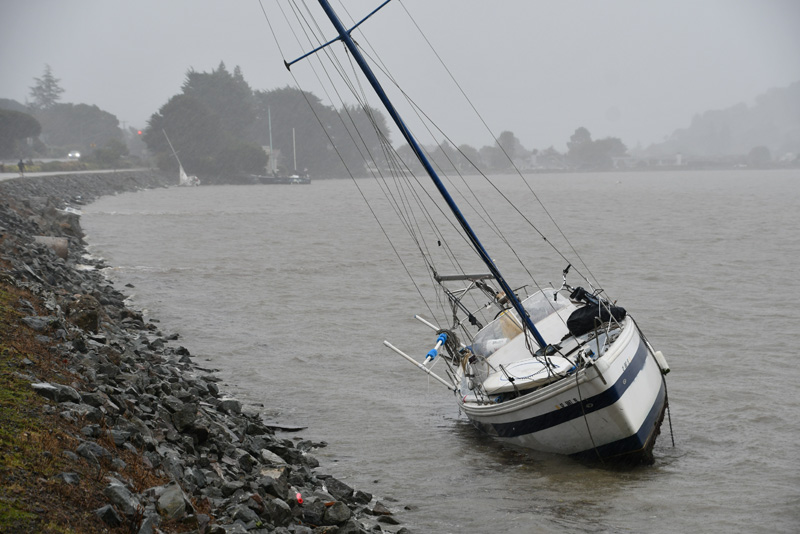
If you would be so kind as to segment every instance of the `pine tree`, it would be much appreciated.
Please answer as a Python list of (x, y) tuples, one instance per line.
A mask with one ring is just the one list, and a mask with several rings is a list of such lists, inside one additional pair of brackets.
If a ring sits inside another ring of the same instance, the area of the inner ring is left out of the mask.
[(45, 64), (45, 70), (42, 78), (34, 78), (36, 84), (31, 89), (30, 95), (33, 101), (29, 103), (29, 107), (34, 110), (44, 110), (53, 107), (58, 101), (64, 90), (59, 84), (59, 80), (52, 75), (51, 67)]

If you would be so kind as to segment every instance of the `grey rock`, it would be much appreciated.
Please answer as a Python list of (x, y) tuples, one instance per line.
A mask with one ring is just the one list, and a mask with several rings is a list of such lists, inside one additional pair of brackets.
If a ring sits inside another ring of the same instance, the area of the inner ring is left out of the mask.
[(273, 452), (267, 449), (262, 449), (260, 452), (261, 457), (264, 462), (269, 465), (287, 465), (287, 463), (284, 459)]
[(62, 472), (55, 476), (56, 479), (59, 479), (70, 485), (76, 485), (80, 483), (80, 478), (78, 474), (73, 472)]
[(397, 525), (401, 523), (397, 520), (397, 519), (392, 516), (384, 515), (382, 515), (378, 517), (378, 522), (383, 523), (381, 524)]
[(139, 529), (137, 534), (154, 534), (155, 530), (159, 523), (158, 516), (154, 517), (148, 515), (142, 522)]
[(157, 509), (162, 518), (166, 521), (170, 521), (183, 518), (186, 514), (187, 508), (191, 509), (191, 504), (186, 497), (180, 487), (176, 484), (171, 484), (166, 486), (157, 501)]
[(109, 433), (116, 447), (121, 447), (127, 442), (131, 435), (131, 433), (123, 430), (111, 429)]
[(354, 492), (353, 488), (333, 477), (328, 477), (323, 481), (328, 492), (338, 500), (349, 500), (352, 496)]
[(323, 502), (319, 500), (312, 501), (307, 501), (303, 506), (302, 511), (302, 515), (304, 522), (315, 525), (319, 525), (323, 523), (323, 519), (325, 512), (325, 506)]
[(248, 453), (242, 450), (242, 454), (239, 457), (238, 461), (239, 465), (245, 472), (249, 473), (254, 468), (258, 461)]
[(110, 452), (95, 442), (89, 441), (80, 443), (76, 450), (77, 454), (93, 463), (98, 462), (103, 459), (110, 459), (112, 455), (111, 456)]
[(97, 423), (103, 419), (103, 412), (100, 410), (87, 404), (79, 404), (69, 401), (65, 401), (60, 404), (62, 409), (69, 412), (74, 418), (83, 419), (90, 422)]
[(81, 396), (75, 389), (69, 386), (59, 384), (41, 383), (34, 383), (30, 386), (40, 395), (59, 403), (66, 402), (81, 403)]
[(122, 519), (115, 509), (110, 505), (106, 505), (96, 510), (95, 512), (101, 520), (111, 527), (119, 527), (122, 523)]
[(235, 520), (239, 520), (245, 523), (255, 522), (260, 520), (260, 519), (257, 513), (246, 505), (242, 504), (235, 507), (227, 513)]
[(339, 528), (336, 532), (336, 534), (360, 534), (362, 531), (360, 527), (357, 522), (354, 518), (350, 518), (342, 525)]
[(326, 507), (323, 518), (323, 523), (327, 525), (340, 525), (347, 521), (351, 517), (352, 513), (348, 506), (344, 503), (340, 501), (336, 501), (330, 506)]
[(262, 476), (256, 480), (259, 488), (267, 494), (282, 499), (286, 499), (290, 497), (288, 483), (285, 476), (276, 478), (268, 475), (266, 476)]
[(189, 469), (189, 472), (185, 478), (188, 478), (196, 487), (201, 488), (206, 487), (207, 481), (202, 469), (194, 467)]
[[(28, 289), (49, 311), (41, 317), (33, 303), (19, 301), (15, 305), (41, 340), (46, 340), (87, 391), (76, 392), (53, 383), (40, 386), (40, 394), (52, 400), (41, 409), (76, 422), (86, 440), (75, 452), (63, 451), (70, 462), (101, 461), (112, 470), (121, 470), (125, 463), (89, 438), (103, 432), (119, 447), (139, 457), (146, 468), (161, 470), (184, 486), (183, 493), (173, 485), (130, 497), (143, 506), (139, 534), (153, 534), (170, 511), (166, 498), (174, 492), (178, 530), (202, 533), (247, 532), (254, 534), (312, 534), (312, 529), (297, 522), (320, 525), (325, 521), (341, 521), (350, 509), (350, 519), (318, 528), (320, 533), (395, 532), (397, 527), (384, 530), (367, 513), (383, 514), (382, 507), (365, 508), (373, 497), (312, 470), (320, 463), (307, 453), (325, 442), (280, 439), (258, 413), (243, 412), (241, 403), (222, 392), (217, 370), (198, 367), (185, 348), (171, 345), (179, 336), (159, 332), (159, 323), (124, 305), (125, 296), (102, 277), (103, 262), (85, 257), (78, 216), (60, 217), (58, 207), (87, 203), (102, 195), (165, 185), (165, 177), (150, 172), (80, 175), (38, 180), (9, 180), (0, 182), (0, 253), (9, 267), (3, 279)], [(124, 520), (123, 507), (133, 506), (126, 493), (115, 488), (117, 504), (111, 504), (100, 513), (112, 525)], [(201, 522), (193, 516), (188, 494), (194, 499), (207, 499), (214, 516), (228, 528)], [(45, 245), (32, 243), (34, 234), (69, 239), (67, 261), (54, 255)], [(55, 477), (70, 485), (81, 481), (66, 472)], [(14, 211), (14, 204), (27, 206), (25, 217)], [(78, 262), (92, 265), (93, 271), (74, 269)], [(261, 516), (263, 527), (247, 512), (248, 508)], [(307, 500), (301, 506), (294, 496), (299, 490)], [(235, 521), (225, 510), (239, 510)], [(32, 375), (25, 380), (42, 383)]]
[(136, 515), (140, 508), (140, 503), (126, 487), (116, 480), (105, 488), (104, 494), (109, 500), (113, 504), (126, 516), (130, 518)]
[(93, 425), (88, 425), (81, 428), (81, 433), (86, 436), (92, 438), (96, 438), (101, 435), (101, 431), (100, 426), (96, 424), (91, 424)]
[(373, 497), (372, 494), (360, 490), (356, 490), (353, 495), (352, 501), (356, 503), (356, 504), (360, 504), (365, 505), (370, 503)]
[(178, 432), (183, 432), (192, 427), (197, 418), (197, 407), (191, 404), (182, 404), (172, 415), (172, 421), (175, 427)]
[(228, 497), (244, 487), (244, 482), (237, 480), (231, 481), (225, 482), (222, 486), (222, 494), (224, 497)]
[(241, 402), (233, 398), (224, 398), (219, 401), (218, 409), (226, 413), (233, 414), (237, 414), (241, 412)]
[(293, 513), (291, 506), (281, 498), (275, 498), (268, 502), (270, 503), (269, 512), (270, 518), (273, 524), (280, 526), (281, 525), (287, 525), (292, 521)]
[(392, 514), (391, 510), (378, 500), (370, 511), (374, 515), (378, 516), (385, 515), (390, 515)]
[(49, 316), (28, 316), (21, 319), (24, 324), (30, 328), (38, 332), (44, 332), (54, 327), (58, 322), (57, 317)]

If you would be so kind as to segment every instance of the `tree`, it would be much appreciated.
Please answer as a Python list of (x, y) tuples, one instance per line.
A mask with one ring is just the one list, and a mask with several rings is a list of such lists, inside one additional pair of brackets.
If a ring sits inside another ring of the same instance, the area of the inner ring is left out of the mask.
[(365, 160), (373, 162), (377, 168), (387, 168), (387, 162), (383, 145), (390, 143), (388, 127), (384, 115), (374, 108), (370, 107), (365, 108), (358, 106), (345, 106), (338, 112), (340, 117), (333, 121), (330, 129), (332, 136), (339, 140), (337, 149), (346, 166), (353, 172), (359, 174), (364, 170), (364, 164)]
[(268, 157), (266, 153), (261, 147), (252, 144), (241, 142), (235, 142), (219, 150), (214, 162), (217, 166), (217, 172), (221, 174), (230, 169), (235, 169), (240, 173), (261, 175), (265, 173)]
[(50, 146), (78, 148), (87, 153), (95, 148), (107, 145), (111, 139), (121, 140), (123, 136), (116, 116), (93, 105), (64, 103), (52, 105), (35, 113), (42, 126), (42, 138)]
[(509, 131), (503, 131), (500, 135), (497, 140), (498, 145), (506, 154), (509, 160), (514, 160), (517, 150), (521, 145), (515, 135)]
[(117, 167), (123, 156), (127, 156), (129, 153), (127, 146), (121, 139), (109, 139), (104, 146), (93, 151), (90, 158), (107, 167)]
[(429, 157), (435, 170), (445, 174), (450, 173), (457, 169), (458, 159), (458, 154), (455, 148), (452, 147), (448, 141), (443, 140), (431, 151), (429, 151)]
[(498, 144), (507, 157), (504, 167), (509, 170), (514, 166), (518, 167), (524, 167), (528, 165), (531, 152), (525, 149), (517, 137), (510, 131), (503, 131), (498, 138)]
[(30, 88), (30, 94), (32, 101), (29, 105), (31, 109), (36, 111), (50, 109), (60, 100), (60, 96), (65, 90), (58, 85), (60, 80), (54, 77), (49, 65), (45, 65), (45, 70), (41, 78), (34, 78), (35, 82), (34, 86)]
[(26, 106), (12, 99), (0, 98), (0, 109), (10, 110), (14, 111), (18, 111), (24, 113), (29, 113), (30, 109)]
[(142, 137), (149, 150), (157, 156), (161, 169), (177, 169), (177, 163), (174, 159), (172, 151), (164, 134), (165, 130), (187, 172), (194, 173), (213, 172), (213, 158), (220, 149), (227, 144), (218, 116), (212, 112), (197, 99), (183, 94), (173, 96), (157, 113), (151, 116)]
[(467, 144), (463, 144), (458, 147), (459, 152), (456, 159), (456, 166), (460, 173), (475, 173), (477, 169), (481, 169), (483, 165), (482, 163), (480, 154), (477, 149)]
[(537, 155), (537, 163), (539, 167), (547, 169), (563, 169), (565, 166), (564, 159), (564, 155), (558, 152), (553, 146), (540, 151)]
[(213, 181), (218, 177), (229, 179), (242, 174), (264, 174), (268, 156), (259, 146), (228, 133), (224, 129), (220, 117), (195, 97), (180, 94), (174, 96), (156, 113), (152, 115), (142, 137), (149, 150), (156, 155), (159, 167), (165, 170), (177, 170), (178, 163), (167, 140), (166, 133), (187, 173), (203, 175), (204, 182)]
[(283, 173), (293, 172), (295, 158), (300, 169), (308, 169), (309, 173), (318, 176), (331, 176), (344, 175), (345, 171), (333, 146), (342, 144), (347, 134), (341, 125), (341, 121), (333, 108), (323, 105), (320, 99), (311, 93), (287, 86), (269, 91), (257, 91), (255, 95), (257, 114), (257, 120), (253, 128), (253, 140), (261, 146), (269, 146), (271, 137), (274, 161), (269, 162), (270, 168), (273, 165)]
[(218, 67), (210, 72), (197, 72), (192, 69), (188, 71), (182, 88), (184, 95), (194, 98), (218, 116), (220, 125), (225, 133), (239, 139), (247, 138), (251, 131), (251, 127), (255, 119), (255, 103), (252, 90), (249, 85), (244, 79), (239, 66), (235, 67), (233, 74), (228, 71), (222, 61)]
[(592, 143), (591, 133), (584, 127), (578, 127), (570, 138), (570, 141), (567, 143), (568, 151), (573, 153), (578, 152), (584, 149)]
[(494, 146), (485, 145), (479, 151), (480, 157), (488, 171), (499, 172), (507, 170), (509, 166), (509, 162), (508, 159), (502, 151), (499, 145), (495, 144)]
[(567, 158), (571, 166), (575, 168), (589, 170), (606, 170), (613, 167), (613, 157), (621, 157), (627, 154), (627, 149), (620, 139), (610, 137), (595, 141), (592, 141), (590, 132), (585, 127), (579, 127), (574, 133), (567, 144), (568, 148)]
[(19, 148), (18, 143), (24, 139), (38, 136), (41, 131), (41, 124), (32, 116), (22, 112), (3, 109), (0, 109), (0, 158), (18, 157)]
[(749, 166), (758, 168), (767, 166), (771, 163), (772, 159), (770, 151), (766, 146), (761, 145), (752, 148), (748, 154), (747, 160)]
[(415, 153), (409, 144), (405, 143), (396, 150), (397, 155), (400, 159), (405, 167), (406, 167), (416, 174), (421, 174), (425, 172), (425, 169), (419, 161)]

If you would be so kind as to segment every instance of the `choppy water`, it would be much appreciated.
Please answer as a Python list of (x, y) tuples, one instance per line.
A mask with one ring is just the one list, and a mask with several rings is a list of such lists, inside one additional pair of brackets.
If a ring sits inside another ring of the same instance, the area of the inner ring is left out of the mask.
[[(351, 181), (316, 181), (310, 186), (240, 186), (155, 190), (104, 198), (85, 209), (82, 223), (93, 251), (116, 267), (108, 272), (118, 287), (130, 282), (133, 303), (160, 320), (164, 331), (178, 332), (200, 365), (218, 368), (230, 391), (277, 421), (308, 426), (302, 437), (331, 443), (316, 453), (326, 471), (398, 508), (398, 518), (415, 532), (536, 533), (633, 532), (800, 532), (800, 394), (800, 367), (797, 263), (800, 259), (800, 170), (534, 176), (534, 187), (609, 293), (635, 316), (654, 345), (665, 353), (673, 369), (668, 379), (675, 447), (666, 422), (655, 450), (656, 465), (629, 471), (587, 466), (565, 458), (512, 449), (480, 436), (459, 416), (451, 395), (383, 347), (384, 338), (417, 355), (426, 353), (432, 333), (410, 316), (425, 309)], [(560, 282), (561, 265), (546, 265), (545, 281)]]

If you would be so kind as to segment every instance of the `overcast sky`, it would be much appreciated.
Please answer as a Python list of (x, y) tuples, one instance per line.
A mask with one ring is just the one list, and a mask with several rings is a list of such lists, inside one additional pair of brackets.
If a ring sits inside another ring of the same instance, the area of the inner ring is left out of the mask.
[[(402, 0), (413, 17), (495, 133), (511, 129), (526, 148), (564, 147), (569, 137), (580, 125), (589, 129), (595, 139), (610, 136), (619, 137), (630, 147), (658, 142), (678, 128), (688, 126), (694, 114), (747, 102), (767, 90), (800, 81), (800, 1), (794, 0), (457, 0)], [(285, 69), (258, 0), (139, 0), (126, 2), (106, 0), (1, 0), (3, 28), (0, 34), (0, 97), (26, 102), (32, 85), (48, 63), (64, 90), (62, 102), (96, 104), (129, 126), (141, 127), (173, 95), (179, 92), (187, 70), (209, 71), (223, 60), (230, 70), (238, 64), (253, 89), (270, 89), (295, 83)], [(456, 92), (428, 74), (428, 67), (415, 61), (419, 54), (429, 55), (400, 4), (391, 4), (365, 25), (362, 39), (375, 47), (402, 83), (405, 89), (447, 128), (455, 141), (479, 147), (491, 143), (479, 124), (461, 122), (461, 112), (451, 108)], [(284, 30), (286, 25), (272, 0), (262, 0), (289, 60), (301, 50)], [(380, 1), (344, 0), (350, 14), (358, 19)], [(300, 80), (308, 65), (299, 65), (292, 68)], [(324, 98), (312, 82), (302, 87)], [(404, 36), (413, 36), (409, 49), (402, 49)]]

